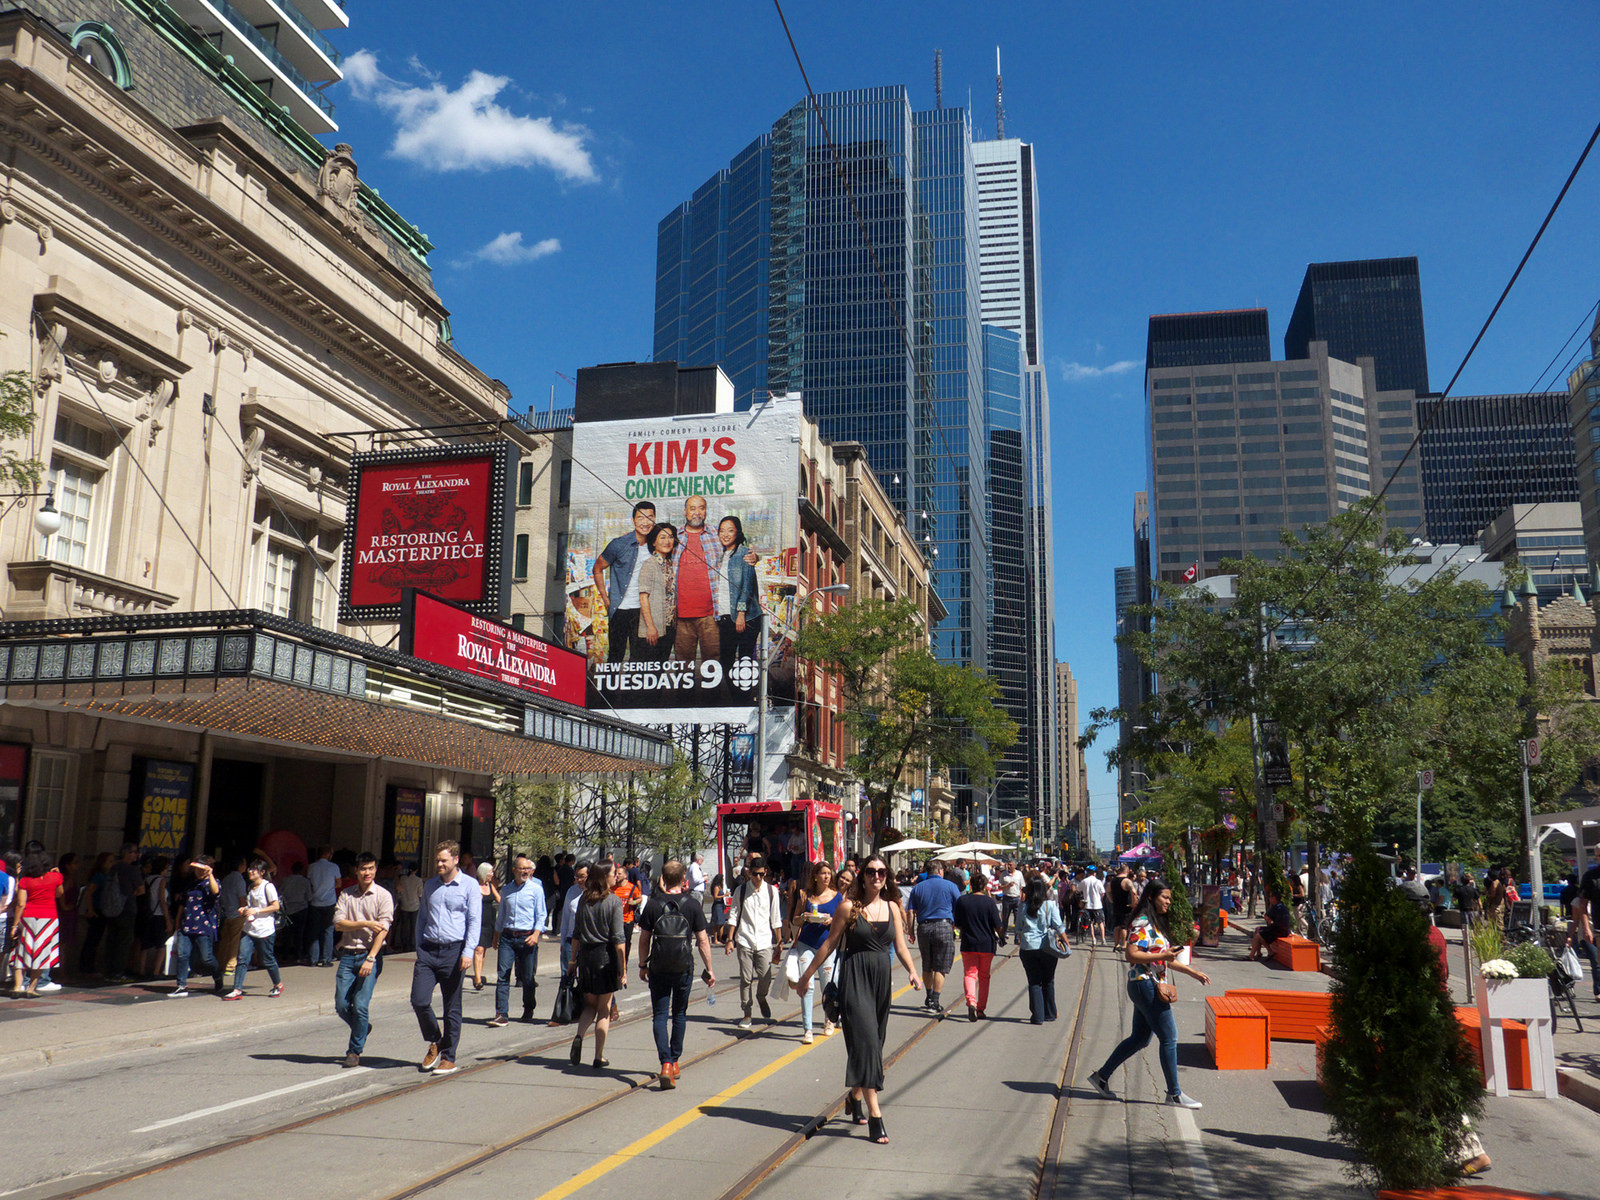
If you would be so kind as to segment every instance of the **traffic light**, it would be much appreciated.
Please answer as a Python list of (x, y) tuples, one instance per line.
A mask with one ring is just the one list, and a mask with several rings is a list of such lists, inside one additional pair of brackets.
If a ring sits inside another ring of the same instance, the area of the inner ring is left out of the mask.
[(1023, 831), (1024, 837), (1031, 838), (1032, 822), (1030, 816), (1023, 819)]

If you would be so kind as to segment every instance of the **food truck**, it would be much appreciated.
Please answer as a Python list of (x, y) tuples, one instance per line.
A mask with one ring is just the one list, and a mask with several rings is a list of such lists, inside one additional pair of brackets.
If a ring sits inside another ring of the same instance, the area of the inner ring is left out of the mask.
[(814, 798), (800, 798), (786, 805), (773, 801), (728, 802), (716, 805), (718, 861), (717, 868), (729, 883), (742, 871), (749, 854), (760, 853), (767, 857), (770, 866), (792, 877), (809, 862), (824, 860), (837, 867), (843, 856), (844, 837), (841, 805)]

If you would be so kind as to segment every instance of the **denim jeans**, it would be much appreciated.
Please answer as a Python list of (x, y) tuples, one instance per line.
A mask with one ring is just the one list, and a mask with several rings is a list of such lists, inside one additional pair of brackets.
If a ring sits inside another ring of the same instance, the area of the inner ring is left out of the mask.
[[(800, 996), (803, 1028), (808, 1034), (813, 1031), (815, 998), (828, 983), (836, 980), (841, 955), (834, 952), (813, 978), (812, 984)], [(799, 967), (802, 975), (815, 958), (815, 949), (801, 944), (800, 949)], [(783, 970), (786, 963), (777, 968)]]
[(1571, 943), (1576, 953), (1589, 960), (1590, 968), (1590, 973), (1595, 995), (1600, 998), (1600, 952), (1594, 942), (1581, 940), (1574, 936)]
[[(439, 1045), (441, 1060), (455, 1062), (462, 1019), (462, 994), (465, 975), (461, 963), (464, 946), (461, 941), (448, 943), (426, 942), (417, 945), (410, 998), (424, 1042)], [(435, 987), (440, 991), (443, 1014), (443, 1027), (432, 1011), (432, 998)], [(470, 956), (471, 948), (464, 950)]]
[(304, 936), (304, 957), (309, 963), (324, 964), (332, 962), (336, 933), (333, 922), (336, 906), (313, 906), (308, 909), (309, 914)]
[(214, 955), (214, 940), (204, 935), (188, 935), (180, 932), (175, 936), (176, 986), (181, 989), (186, 987), (191, 971), (191, 958), (200, 969), (213, 976), (216, 986), (220, 989), (223, 982), (223, 972)]
[(349, 1025), (351, 1030), (347, 1053), (362, 1054), (371, 1025), (369, 1011), (371, 996), (382, 970), (383, 960), (381, 956), (373, 962), (370, 974), (363, 978), (359, 970), (366, 961), (366, 951), (359, 950), (339, 955), (337, 962), (335, 1002), (337, 1015)]
[(1125, 1061), (1147, 1045), (1154, 1035), (1159, 1041), (1159, 1055), (1169, 1097), (1181, 1094), (1177, 1071), (1177, 1030), (1170, 1006), (1156, 995), (1156, 983), (1149, 978), (1129, 981), (1127, 991), (1135, 1009), (1129, 1034), (1114, 1050), (1098, 1074), (1106, 1079)]
[(649, 982), (653, 1016), (653, 1031), (660, 1063), (677, 1063), (681, 1057), (687, 1021), (686, 1011), (693, 980), (692, 972), (677, 976), (662, 976), (652, 971)]
[(1031, 1019), (1037, 1023), (1056, 1020), (1057, 1014), (1054, 983), (1057, 960), (1050, 952), (1041, 949), (1021, 950), (1019, 955), (1028, 984), (1029, 1006)]
[(258, 949), (261, 956), (262, 963), (274, 985), (281, 984), (281, 976), (274, 950), (276, 932), (258, 938), (247, 933), (241, 936), (233, 985), (234, 989), (242, 989), (250, 962), (252, 949)]
[(509, 1016), (510, 989), (513, 970), (522, 989), (522, 1010), (524, 1015), (531, 1015), (535, 1002), (538, 943), (530, 946), (525, 943), (526, 934), (518, 934), (513, 931), (506, 931), (501, 934), (498, 952), (495, 1009), (497, 1015)]

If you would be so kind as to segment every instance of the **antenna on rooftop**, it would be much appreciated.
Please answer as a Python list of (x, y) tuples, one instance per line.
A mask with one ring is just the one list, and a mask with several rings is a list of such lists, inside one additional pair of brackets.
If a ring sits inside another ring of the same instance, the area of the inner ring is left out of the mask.
[(936, 109), (942, 109), (943, 74), (942, 69), (942, 50), (936, 48), (934, 55), (934, 81)]
[(996, 140), (1003, 140), (1005, 136), (1004, 126), (1003, 83), (1001, 72), (1000, 51), (997, 45), (996, 52)]

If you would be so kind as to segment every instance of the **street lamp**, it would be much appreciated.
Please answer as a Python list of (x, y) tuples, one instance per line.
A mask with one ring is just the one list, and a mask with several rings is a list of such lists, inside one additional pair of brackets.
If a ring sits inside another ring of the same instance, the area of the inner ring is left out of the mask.
[(53, 499), (53, 488), (42, 491), (11, 493), (0, 493), (0, 499), (13, 499), (17, 503), (7, 508), (20, 507), (25, 499), (44, 496), (43, 503), (35, 514), (34, 523), (36, 531), (43, 537), (47, 538), (58, 532), (63, 522), (62, 516), (55, 506)]
[(1022, 776), (1022, 771), (1014, 770), (1002, 774), (992, 781), (987, 790), (984, 814), (985, 818), (985, 832), (991, 831), (993, 827), (992, 818), (992, 800), (999, 786), (1005, 779)]
[[(764, 802), (767, 783), (767, 732), (768, 680), (770, 665), (777, 652), (776, 647), (762, 647), (759, 656), (759, 681), (757, 727), (757, 771), (756, 798)], [(807, 587), (806, 599), (824, 595), (844, 595), (852, 589), (848, 583), (839, 583), (818, 588)], [(797, 609), (795, 631), (798, 636), (802, 620), (802, 610)]]

